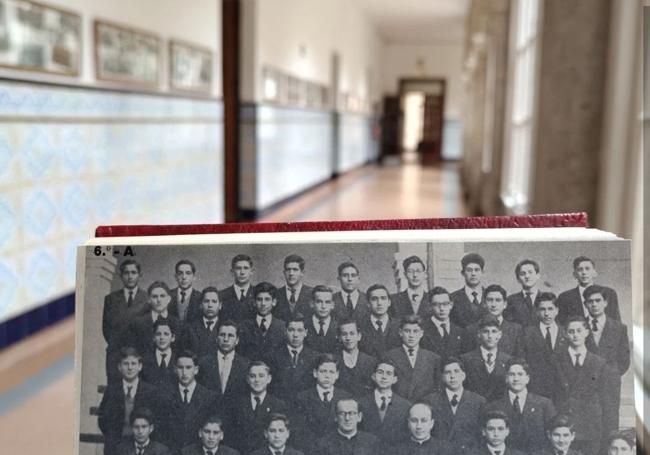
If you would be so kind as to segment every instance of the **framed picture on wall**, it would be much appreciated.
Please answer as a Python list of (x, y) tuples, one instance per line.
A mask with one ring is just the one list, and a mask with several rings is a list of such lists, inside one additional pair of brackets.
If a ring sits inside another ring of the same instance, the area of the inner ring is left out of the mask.
[(161, 67), (161, 57), (162, 41), (158, 36), (152, 33), (96, 19), (94, 23), (95, 47), (95, 61), (96, 79), (104, 81), (115, 82), (147, 88), (155, 89), (159, 86)]
[(213, 67), (213, 52), (207, 48), (177, 40), (170, 40), (169, 47), (170, 89), (180, 91), (187, 91), (208, 94), (212, 91)]
[(78, 76), (80, 72), (81, 48), (81, 16), (73, 12), (44, 4), (23, 0), (0, 0), (0, 66), (24, 70), (71, 76)]

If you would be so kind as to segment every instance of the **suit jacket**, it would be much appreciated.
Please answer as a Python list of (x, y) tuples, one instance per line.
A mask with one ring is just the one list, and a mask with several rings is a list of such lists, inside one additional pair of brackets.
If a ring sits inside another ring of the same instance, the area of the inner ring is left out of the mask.
[[(135, 347), (141, 355), (154, 350), (153, 341), (153, 333), (154, 321), (152, 320), (151, 311), (131, 321), (126, 329), (123, 333), (123, 338), (120, 347), (128, 346)], [(181, 324), (180, 320), (172, 315), (169, 311), (167, 319), (172, 329), (172, 332), (178, 334), (181, 332)], [(172, 343), (172, 348), (174, 348), (176, 343)]]
[(630, 364), (630, 343), (629, 343), (627, 326), (618, 321), (606, 316), (604, 326), (601, 328), (602, 332), (598, 346), (591, 332), (586, 342), (588, 350), (605, 359), (610, 365), (616, 368), (621, 377), (629, 368)]
[[(545, 449), (539, 450), (532, 453), (532, 455), (556, 455), (556, 453), (553, 449), (547, 448)], [(573, 449), (569, 449), (566, 453), (565, 455), (583, 455), (583, 453), (579, 451)]]
[(521, 414), (515, 411), (512, 404), (508, 393), (502, 398), (487, 405), (487, 410), (500, 410), (510, 417), (510, 434), (508, 438), (508, 444), (513, 448), (527, 452), (544, 449), (548, 446), (548, 440), (546, 436), (546, 430), (547, 426), (556, 414), (555, 408), (550, 399), (528, 392), (523, 410)]
[(504, 312), (504, 317), (510, 321), (518, 323), (522, 326), (536, 325), (540, 322), (535, 311), (535, 304), (539, 302), (541, 291), (538, 290), (532, 307), (526, 303), (523, 291), (512, 294), (507, 297), (507, 307)]
[(288, 407), (285, 402), (267, 393), (264, 400), (260, 405), (260, 409), (253, 410), (250, 393), (245, 393), (236, 399), (232, 404), (230, 414), (231, 415), (229, 428), (226, 433), (227, 444), (238, 449), (241, 453), (249, 453), (254, 450), (266, 446), (266, 440), (264, 436), (264, 431), (267, 427), (269, 416), (274, 413), (281, 413), (286, 415), (288, 412)]
[(555, 402), (558, 412), (566, 414), (571, 418), (575, 426), (577, 441), (597, 441), (601, 440), (612, 431), (617, 429), (617, 419), (619, 410), (617, 406), (617, 384), (620, 379), (615, 369), (607, 364), (606, 360), (588, 351), (581, 367), (576, 369), (567, 349), (554, 353), (553, 364), (559, 379), (557, 396)]
[(223, 320), (231, 320), (238, 322), (254, 318), (255, 314), (254, 298), (253, 294), (254, 286), (250, 284), (243, 300), (241, 302), (235, 289), (235, 285), (232, 285), (220, 291), (219, 292), (219, 298), (222, 305), (218, 316)]
[(217, 351), (217, 341), (218, 327), (221, 321), (218, 317), (214, 323), (211, 330), (206, 329), (202, 315), (200, 318), (186, 323), (182, 331), (180, 338), (180, 344), (183, 348), (191, 351), (200, 357)]
[(171, 357), (165, 360), (167, 365), (165, 368), (160, 368), (157, 361), (155, 350), (154, 351), (146, 352), (143, 356), (143, 368), (141, 374), (141, 378), (148, 383), (149, 383), (158, 387), (162, 387), (175, 384), (177, 381), (177, 377), (175, 369), (176, 359), (176, 354), (174, 350), (172, 350)]
[(399, 323), (394, 319), (389, 317), (388, 322), (382, 333), (378, 332), (371, 322), (371, 318), (367, 317), (359, 322), (359, 326), (362, 336), (361, 342), (359, 344), (359, 349), (378, 359), (382, 357), (388, 350), (401, 346), (401, 339), (399, 335)]
[(303, 448), (311, 447), (314, 441), (322, 437), (327, 433), (336, 431), (336, 424), (335, 420), (336, 412), (336, 402), (341, 399), (353, 398), (350, 393), (342, 389), (335, 387), (329, 402), (324, 403), (319, 396), (315, 385), (297, 394), (296, 405), (295, 411), (300, 418), (296, 423), (295, 428), (297, 439), (297, 446)]
[[(247, 389), (246, 377), (248, 373), (248, 368), (249, 360), (236, 353), (232, 363), (231, 369), (223, 396), (226, 403), (244, 393)], [(218, 393), (222, 393), (222, 387), (217, 357), (219, 351), (202, 357), (199, 361), (199, 373), (196, 378), (202, 385)]]
[(358, 431), (351, 441), (341, 435), (335, 431), (318, 440), (316, 444), (316, 449), (313, 455), (376, 455), (380, 448), (378, 439), (373, 435), (362, 431)]
[(482, 396), (464, 389), (454, 415), (445, 390), (425, 396), (424, 401), (430, 404), (433, 408), (435, 425), (433, 431), (433, 436), (438, 439), (446, 441), (459, 453), (463, 453), (470, 448), (475, 447), (479, 444), (480, 440), (479, 422), (481, 413), (486, 402)]
[[(305, 455), (302, 451), (298, 450), (295, 449), (288, 446), (285, 446), (285, 451), (284, 449), (283, 455)], [(274, 453), (270, 450), (268, 446), (254, 451), (251, 455), (274, 455)]]
[(338, 350), (337, 356), (339, 361), (339, 378), (336, 384), (339, 387), (349, 392), (355, 397), (359, 397), (364, 395), (374, 388), (370, 377), (377, 363), (376, 359), (360, 351), (357, 358), (357, 363), (354, 368), (348, 368), (344, 363), (342, 350)]
[(461, 327), (466, 327), (471, 324), (478, 321), (486, 312), (484, 299), (485, 293), (485, 288), (482, 289), (482, 299), (479, 306), (473, 303), (468, 297), (464, 287), (455, 291), (449, 296), (454, 305), (451, 311), (450, 316), (450, 320)]
[(287, 287), (286, 285), (278, 289), (276, 293), (276, 305), (273, 310), (273, 316), (282, 320), (287, 321), (298, 313), (302, 314), (304, 318), (311, 316), (312, 312), (310, 305), (311, 303), (311, 298), (312, 288), (303, 284), (299, 293), (296, 298), (296, 304), (293, 312), (291, 311), (289, 302), (287, 298)]
[[(522, 334), (523, 328), (519, 323), (509, 321), (504, 318), (500, 326), (502, 334), (501, 338), (498, 344), (499, 350), (511, 355), (513, 355), (518, 342)], [(471, 350), (478, 348), (478, 341), (477, 336), (479, 328), (479, 323), (477, 322), (467, 327), (468, 334), (471, 340)]]
[[(413, 308), (407, 291), (405, 290), (390, 296), (391, 302), (391, 306), (389, 309), (390, 314), (398, 321), (399, 321), (406, 316), (413, 314)], [(425, 291), (423, 295), (418, 308), (417, 315), (424, 319), (429, 318), (432, 313), (432, 306), (429, 292)]]
[(134, 296), (132, 305), (128, 308), (126, 299), (124, 295), (124, 289), (117, 290), (105, 296), (104, 300), (102, 324), (102, 333), (109, 347), (117, 347), (122, 338), (122, 333), (127, 327), (132, 320), (149, 312), (150, 308), (148, 304), (148, 295), (146, 291), (139, 288)]
[(337, 337), (338, 333), (338, 322), (332, 317), (327, 331), (324, 336), (318, 335), (319, 326), (314, 324), (313, 318), (310, 317), (305, 321), (307, 329), (307, 336), (305, 340), (305, 345), (316, 352), (323, 353), (334, 353), (339, 350), (339, 345)]
[(169, 314), (174, 316), (181, 321), (186, 322), (190, 322), (202, 318), (202, 311), (201, 307), (202, 301), (202, 293), (193, 288), (189, 298), (188, 306), (184, 315), (179, 314), (178, 287), (171, 290), (171, 296), (172, 298), (168, 307)]
[[(580, 294), (579, 287), (576, 287), (558, 294), (557, 305), (559, 310), (558, 319), (560, 323), (565, 324), (567, 317), (571, 315), (577, 315), (584, 316), (584, 311), (582, 303), (582, 299)], [(607, 307), (605, 309), (605, 314), (613, 319), (621, 321), (618, 299), (616, 291), (609, 287), (604, 287), (607, 295), (605, 297), (608, 303)]]
[[(491, 455), (491, 453), (485, 444), (478, 447), (471, 449), (467, 452), (467, 455)], [(505, 451), (500, 455), (527, 455), (526, 453), (510, 447), (507, 445)]]
[(265, 359), (269, 354), (271, 350), (286, 343), (286, 331), (285, 322), (280, 320), (276, 317), (272, 317), (270, 325), (268, 325), (265, 333), (257, 324), (256, 319), (247, 319), (242, 322), (239, 329), (240, 339), (238, 349), (241, 354), (252, 361)]
[(391, 400), (387, 408), (382, 422), (379, 409), (375, 400), (374, 390), (359, 399), (359, 407), (363, 414), (363, 418), (360, 425), (361, 429), (375, 435), (384, 443), (390, 445), (394, 445), (408, 438), (407, 419), (411, 403), (394, 392)]
[(310, 387), (314, 382), (313, 371), (318, 355), (316, 352), (304, 346), (302, 351), (298, 357), (297, 365), (293, 365), (293, 361), (286, 344), (271, 349), (266, 361), (271, 368), (273, 380), (270, 386), (270, 391), (276, 396), (290, 403), (294, 401), (297, 393)]
[[(204, 455), (204, 451), (201, 445), (197, 443), (186, 447), (181, 450), (181, 455)], [(220, 444), (218, 449), (215, 455), (240, 455), (240, 453), (236, 450), (222, 444)]]
[[(161, 443), (153, 440), (151, 440), (147, 446), (144, 451), (143, 455), (171, 455), (172, 453), (168, 448), (168, 447)], [(130, 439), (125, 440), (118, 445), (116, 451), (116, 455), (136, 455), (136, 449), (135, 444), (133, 439), (129, 438)]]
[(479, 348), (461, 355), (461, 359), (465, 366), (466, 377), (465, 388), (478, 394), (490, 401), (496, 400), (502, 397), (505, 391), (506, 362), (510, 359), (509, 355), (498, 349), (495, 361), (495, 366), (492, 373), (488, 373)]
[(334, 293), (333, 298), (334, 304), (333, 317), (340, 321), (347, 319), (355, 319), (357, 322), (369, 317), (370, 313), (369, 305), (366, 294), (359, 291), (359, 294), (356, 305), (351, 313), (347, 310), (346, 304), (343, 300), (342, 292), (338, 292)]
[(456, 455), (451, 446), (447, 443), (432, 437), (424, 443), (420, 444), (409, 439), (393, 448), (392, 451), (387, 451), (388, 454), (401, 455)]
[(422, 322), (423, 336), (421, 343), (422, 347), (439, 355), (443, 358), (452, 356), (457, 357), (461, 354), (467, 352), (472, 349), (473, 344), (470, 338), (470, 332), (463, 328), (455, 324), (450, 322), (448, 328), (448, 335), (443, 339), (431, 318), (428, 318)]
[(437, 390), (439, 385), (441, 366), (441, 359), (439, 355), (420, 347), (418, 351), (415, 364), (415, 368), (411, 367), (406, 350), (401, 346), (391, 350), (386, 353), (386, 357), (394, 362), (397, 367), (398, 375), (398, 380), (394, 388), (398, 394), (413, 402), (420, 400), (425, 396)]

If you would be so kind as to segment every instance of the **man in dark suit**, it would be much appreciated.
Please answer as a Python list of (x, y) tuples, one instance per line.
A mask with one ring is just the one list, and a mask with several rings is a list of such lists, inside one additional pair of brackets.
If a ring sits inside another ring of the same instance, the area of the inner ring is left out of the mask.
[(255, 314), (254, 305), (253, 286), (251, 282), (254, 272), (254, 265), (251, 257), (244, 254), (237, 254), (231, 261), (231, 273), (233, 277), (233, 284), (220, 292), (220, 299), (223, 305), (219, 316), (224, 320), (229, 319), (237, 322), (241, 322), (252, 318)]
[(386, 452), (398, 455), (451, 455), (455, 453), (447, 443), (431, 436), (431, 431), (434, 425), (433, 411), (429, 405), (423, 402), (419, 402), (412, 405), (409, 411), (407, 420), (408, 428), (410, 435), (409, 439), (396, 446), (390, 451)]
[(406, 422), (411, 403), (393, 391), (393, 387), (399, 379), (395, 365), (390, 360), (380, 360), (373, 369), (372, 378), (374, 390), (359, 399), (359, 406), (363, 416), (361, 423), (361, 429), (375, 435), (384, 443), (390, 446), (395, 445), (406, 439), (408, 434)]
[[(569, 315), (581, 315), (588, 318), (588, 312), (583, 294), (584, 290), (588, 287), (594, 285), (598, 274), (596, 270), (594, 261), (586, 256), (579, 256), (573, 260), (573, 275), (579, 286), (563, 292), (558, 297), (558, 305), (560, 312), (558, 319), (561, 324), (565, 324)], [(608, 317), (621, 321), (617, 292), (609, 287), (603, 287), (604, 297), (608, 303), (605, 311)]]
[(219, 321), (219, 314), (221, 306), (217, 288), (215, 287), (206, 287), (201, 294), (201, 310), (202, 314), (201, 318), (187, 322), (184, 326), (181, 338), (181, 344), (183, 348), (195, 352), (199, 357), (213, 353), (217, 350), (217, 336)]
[(333, 292), (329, 287), (322, 285), (317, 285), (312, 289), (311, 306), (311, 310), (312, 316), (308, 318), (308, 330), (305, 345), (316, 352), (325, 353), (335, 353), (338, 349), (338, 344), (337, 335), (338, 329), (337, 322), (331, 315), (334, 307), (333, 296)]
[(359, 322), (359, 328), (362, 334), (362, 338), (359, 346), (362, 351), (376, 358), (382, 357), (387, 350), (400, 346), (401, 342), (399, 334), (399, 322), (392, 318), (388, 313), (391, 303), (388, 291), (386, 287), (380, 284), (374, 284), (368, 288), (367, 293), (370, 309), (370, 315)]
[(366, 319), (369, 316), (370, 312), (366, 295), (359, 290), (359, 271), (356, 265), (351, 262), (344, 262), (338, 266), (338, 277), (341, 287), (341, 291), (335, 293), (333, 297), (334, 303), (334, 308), (333, 315), (337, 320), (350, 319), (354, 319), (358, 321)]
[(450, 356), (458, 356), (462, 353), (469, 351), (472, 343), (466, 330), (451, 322), (450, 315), (453, 307), (453, 303), (450, 298), (448, 291), (444, 288), (436, 286), (430, 291), (432, 306), (432, 316), (424, 321), (422, 325), (423, 332), (422, 347), (440, 355), (443, 359)]
[(526, 455), (525, 453), (510, 447), (507, 439), (510, 433), (510, 421), (506, 414), (500, 411), (496, 410), (487, 412), (483, 415), (481, 426), (481, 430), (484, 441), (481, 445), (470, 450), (466, 453), (470, 455)]
[(397, 393), (412, 402), (420, 400), (425, 396), (437, 390), (439, 383), (441, 358), (436, 354), (419, 347), (423, 335), (420, 318), (416, 315), (410, 315), (401, 320), (399, 333), (402, 341), (402, 346), (392, 349), (386, 353), (386, 358), (391, 360), (397, 367), (399, 379), (396, 388)]
[(480, 438), (479, 429), (479, 419), (486, 400), (476, 393), (464, 389), (463, 385), (466, 377), (462, 361), (455, 357), (448, 357), (443, 362), (442, 379), (443, 389), (427, 396), (422, 400), (432, 406), (435, 423), (433, 436), (441, 440), (447, 441), (456, 453), (464, 453), (469, 449), (478, 445)]
[(505, 384), (506, 362), (510, 359), (509, 355), (502, 352), (498, 349), (498, 344), (501, 337), (500, 325), (495, 317), (488, 315), (483, 318), (479, 324), (478, 341), (480, 346), (476, 349), (460, 356), (465, 366), (467, 377), (466, 388), (482, 396), (489, 401), (501, 398), (505, 392)]
[(245, 379), (247, 374), (249, 360), (234, 352), (239, 340), (238, 326), (232, 321), (223, 321), (219, 327), (217, 340), (218, 348), (216, 353), (209, 354), (201, 358), (199, 362), (200, 366), (198, 380), (203, 386), (223, 395), (225, 404), (229, 404), (238, 396), (245, 393), (246, 387)]
[(153, 414), (148, 408), (141, 408), (134, 410), (129, 419), (133, 435), (132, 438), (128, 438), (118, 445), (116, 451), (120, 455), (171, 455), (172, 452), (165, 445), (150, 438), (156, 426)]
[(339, 321), (338, 330), (338, 337), (341, 347), (336, 353), (339, 363), (340, 374), (337, 384), (341, 388), (349, 392), (356, 397), (360, 397), (369, 392), (372, 388), (372, 384), (370, 376), (378, 360), (360, 351), (358, 346), (362, 336), (358, 328), (358, 323), (353, 319)]
[(426, 284), (426, 267), (423, 261), (417, 256), (410, 256), (404, 260), (402, 264), (407, 283), (407, 287), (404, 291), (391, 295), (392, 304), (391, 308), (392, 316), (399, 320), (406, 316), (415, 314), (425, 319), (431, 316), (431, 304), (429, 295)]
[(267, 443), (266, 447), (261, 448), (253, 452), (252, 455), (305, 455), (302, 451), (297, 450), (287, 445), (287, 442), (291, 434), (290, 429), (290, 423), (289, 419), (285, 414), (272, 414), (267, 421), (267, 425), (264, 431), (264, 436)]
[(241, 455), (238, 451), (220, 443), (224, 438), (224, 425), (222, 420), (219, 416), (211, 415), (204, 419), (198, 434), (200, 442), (193, 444), (182, 449), (181, 455)]
[(130, 417), (134, 410), (140, 408), (149, 408), (154, 414), (154, 420), (161, 414), (161, 408), (157, 388), (139, 379), (142, 368), (142, 362), (140, 354), (134, 348), (126, 347), (119, 351), (120, 361), (116, 364), (121, 380), (109, 383), (103, 396), (99, 408), (98, 425), (104, 437), (104, 455), (118, 455), (116, 448), (120, 441), (133, 435), (133, 430), (130, 424)]
[(255, 311), (256, 311), (254, 318), (244, 320), (239, 327), (241, 333), (239, 347), (240, 353), (250, 360), (261, 360), (267, 358), (271, 350), (284, 344), (286, 339), (285, 336), (285, 326), (284, 322), (273, 316), (272, 311), (277, 302), (277, 289), (271, 283), (263, 282), (256, 285), (253, 290)]
[(305, 262), (303, 258), (297, 255), (293, 254), (284, 258), (284, 269), (283, 271), (286, 285), (280, 288), (277, 293), (277, 304), (272, 314), (280, 319), (287, 321), (299, 315), (306, 317), (311, 315), (310, 306), (312, 289), (303, 283), (305, 271)]
[(555, 374), (549, 373), (549, 365), (552, 365), (554, 352), (565, 350), (568, 346), (564, 328), (557, 323), (558, 309), (555, 295), (548, 292), (541, 292), (538, 297), (535, 305), (538, 319), (538, 324), (524, 327), (523, 332), (516, 349), (516, 356), (524, 359), (529, 366), (530, 378), (528, 388), (531, 392), (549, 398), (553, 400), (558, 389), (557, 378)]
[(575, 432), (573, 424), (567, 416), (560, 414), (552, 419), (547, 429), (547, 435), (549, 442), (548, 447), (534, 452), (532, 455), (556, 455), (560, 454), (565, 455), (583, 455), (582, 453), (571, 448), (571, 445), (575, 438)]
[(359, 430), (358, 426), (362, 418), (358, 403), (355, 399), (349, 398), (338, 400), (335, 405), (335, 409), (336, 429), (323, 437), (317, 441), (314, 453), (318, 455), (376, 455), (381, 449), (378, 439), (374, 435)]
[(178, 286), (171, 290), (172, 299), (169, 306), (169, 312), (182, 322), (190, 322), (201, 318), (201, 292), (193, 288), (195, 280), (196, 268), (193, 262), (186, 259), (179, 260), (175, 267), (175, 276)]
[[(499, 350), (510, 355), (514, 353), (516, 347), (522, 332), (522, 326), (515, 322), (509, 321), (503, 317), (504, 312), (507, 308), (507, 303), (506, 299), (507, 293), (505, 289), (499, 285), (493, 284), (485, 288), (484, 292), (487, 314), (494, 316), (500, 324), (501, 333), (501, 337), (499, 341)], [(471, 349), (475, 349), (477, 345), (478, 322), (472, 324), (467, 327), (470, 336), (473, 341)]]
[(175, 334), (168, 320), (164, 319), (159, 319), (154, 323), (153, 332), (154, 351), (145, 352), (143, 356), (143, 365), (142, 376), (143, 380), (158, 387), (162, 387), (166, 385), (172, 385), (176, 383), (176, 374), (175, 370), (176, 356), (175, 351), (172, 347), (175, 340)]
[(530, 379), (528, 366), (523, 359), (511, 358), (507, 365), (506, 383), (508, 391), (504, 397), (488, 404), (487, 409), (501, 411), (508, 415), (511, 423), (509, 439), (509, 446), (528, 453), (548, 447), (548, 442), (545, 431), (556, 413), (553, 403), (547, 398), (528, 392), (527, 385)]
[(482, 274), (484, 270), (485, 264), (483, 257), (475, 253), (469, 253), (461, 259), (461, 273), (465, 283), (463, 287), (453, 292), (450, 297), (454, 305), (450, 315), (451, 321), (463, 328), (479, 320), (485, 313), (483, 297), (483, 287), (481, 283)]
[(107, 344), (106, 353), (106, 370), (108, 382), (120, 379), (115, 367), (119, 360), (119, 351), (123, 337), (122, 333), (133, 319), (143, 315), (149, 311), (148, 294), (137, 286), (141, 275), (141, 265), (133, 259), (127, 259), (120, 264), (119, 270), (123, 288), (106, 295), (104, 301), (102, 323), (102, 333)]
[(539, 287), (540, 277), (540, 266), (536, 261), (529, 259), (524, 259), (517, 264), (515, 268), (515, 275), (522, 288), (521, 291), (507, 297), (507, 308), (504, 314), (505, 318), (524, 326), (537, 324), (538, 320), (536, 316), (535, 308), (535, 304), (538, 300), (540, 292)]

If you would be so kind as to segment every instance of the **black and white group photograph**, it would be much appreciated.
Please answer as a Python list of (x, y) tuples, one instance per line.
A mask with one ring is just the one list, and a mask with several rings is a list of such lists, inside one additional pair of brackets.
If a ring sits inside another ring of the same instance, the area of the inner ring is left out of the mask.
[(133, 246), (128, 257), (104, 259), (90, 246), (86, 253), (80, 401), (80, 454), (131, 455), (344, 455), (348, 454), (593, 455), (608, 454), (611, 446), (634, 446), (634, 413), (630, 358), (630, 293), (629, 246), (627, 242), (580, 242), (247, 244), (237, 245)]

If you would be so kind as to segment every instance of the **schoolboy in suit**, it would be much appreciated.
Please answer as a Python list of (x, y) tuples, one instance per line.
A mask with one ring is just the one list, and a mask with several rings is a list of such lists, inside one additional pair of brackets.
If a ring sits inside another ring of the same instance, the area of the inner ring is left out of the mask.
[(256, 285), (253, 291), (255, 311), (255, 315), (253, 318), (244, 320), (241, 324), (240, 329), (241, 334), (239, 346), (240, 353), (250, 360), (261, 360), (266, 358), (272, 349), (276, 348), (284, 344), (285, 340), (285, 326), (284, 322), (273, 316), (272, 311), (277, 303), (277, 290), (271, 283), (263, 282)]
[(565, 415), (559, 414), (552, 419), (547, 429), (547, 435), (549, 442), (549, 446), (543, 449), (533, 452), (533, 455), (583, 455), (582, 452), (572, 449), (571, 446), (575, 438), (575, 432), (572, 421)]
[(391, 308), (392, 314), (398, 320), (410, 315), (414, 314), (419, 316), (423, 319), (430, 317), (431, 313), (431, 306), (430, 297), (426, 287), (426, 267), (423, 261), (417, 256), (410, 256), (404, 260), (402, 264), (407, 283), (407, 287), (404, 291), (391, 295), (392, 304)]
[(396, 366), (389, 360), (380, 360), (375, 366), (371, 377), (374, 385), (374, 390), (359, 399), (359, 406), (363, 416), (360, 428), (365, 431), (374, 434), (384, 443), (390, 446), (397, 444), (406, 439), (408, 434), (406, 422), (411, 403), (393, 391), (393, 387), (399, 380)]
[(305, 343), (309, 348), (317, 352), (324, 353), (334, 353), (338, 348), (337, 332), (338, 330), (337, 322), (332, 316), (332, 312), (334, 307), (333, 296), (333, 292), (329, 287), (322, 285), (318, 285), (313, 288), (310, 306), (312, 315), (308, 319), (308, 331)]
[(453, 303), (447, 290), (437, 286), (430, 291), (432, 306), (432, 316), (424, 320), (422, 324), (423, 334), (422, 347), (438, 354), (443, 358), (451, 356), (458, 356), (463, 353), (471, 350), (472, 341), (470, 340), (468, 332), (463, 328), (451, 322), (450, 315), (453, 307)]
[(515, 268), (515, 275), (522, 288), (521, 291), (507, 297), (507, 308), (504, 315), (508, 320), (518, 323), (522, 326), (533, 325), (538, 322), (535, 310), (535, 304), (539, 296), (540, 266), (536, 261), (529, 259), (524, 259), (517, 264)]
[(443, 389), (427, 396), (422, 400), (431, 406), (435, 423), (433, 434), (435, 438), (445, 441), (458, 453), (464, 453), (470, 448), (477, 446), (480, 440), (479, 427), (480, 415), (486, 402), (483, 397), (473, 392), (464, 389), (464, 383), (466, 376), (463, 363), (458, 357), (448, 357), (443, 361), (442, 378)]
[(336, 292), (333, 297), (334, 303), (334, 308), (333, 315), (338, 320), (348, 319), (363, 320), (369, 316), (370, 312), (366, 295), (359, 290), (359, 269), (351, 262), (344, 262), (338, 266), (338, 280), (341, 286), (341, 291)]
[[(485, 306), (488, 314), (494, 316), (500, 324), (501, 336), (499, 343), (499, 350), (510, 355), (514, 354), (515, 349), (522, 333), (522, 326), (516, 322), (510, 321), (504, 318), (504, 311), (507, 310), (507, 303), (506, 299), (507, 293), (504, 288), (495, 284), (493, 284), (486, 287), (484, 291), (485, 301)], [(478, 322), (470, 325), (467, 329), (473, 341), (471, 350), (477, 347), (476, 343), (478, 330)]]
[(461, 274), (464, 280), (464, 286), (451, 294), (450, 297), (454, 305), (450, 315), (451, 321), (463, 328), (479, 320), (485, 313), (483, 302), (483, 287), (481, 281), (482, 276), (485, 266), (485, 261), (483, 257), (475, 253), (468, 253), (461, 260)]
[(505, 392), (505, 385), (506, 363), (511, 357), (503, 352), (497, 347), (501, 336), (500, 325), (495, 317), (488, 315), (481, 320), (477, 336), (479, 345), (476, 349), (460, 356), (465, 366), (467, 375), (466, 388), (482, 396), (489, 401), (501, 398)]
[[(565, 324), (569, 315), (581, 315), (588, 318), (588, 311), (583, 294), (584, 290), (588, 287), (596, 284), (595, 281), (598, 275), (594, 261), (586, 256), (579, 256), (573, 260), (573, 275), (578, 283), (577, 287), (571, 289), (563, 292), (558, 296), (558, 305), (560, 312), (558, 319), (561, 324)], [(605, 311), (608, 317), (619, 321), (621, 320), (617, 294), (615, 290), (609, 287), (603, 286), (604, 298), (609, 302)]]
[(399, 346), (402, 343), (399, 335), (399, 322), (391, 317), (388, 312), (391, 306), (391, 302), (387, 288), (380, 284), (373, 284), (368, 289), (366, 293), (369, 301), (370, 311), (370, 315), (359, 322), (359, 328), (362, 335), (362, 339), (360, 343), (360, 349), (370, 355), (376, 358), (382, 357), (386, 351)]
[(147, 292), (137, 286), (142, 274), (140, 265), (136, 260), (128, 259), (120, 264), (119, 268), (120, 278), (123, 284), (123, 288), (106, 295), (104, 301), (102, 323), (102, 333), (107, 344), (106, 353), (106, 370), (108, 382), (120, 379), (115, 366), (119, 360), (119, 351), (123, 337), (123, 333), (132, 320), (149, 312), (148, 296)]
[(193, 321), (201, 318), (201, 292), (193, 288), (195, 280), (196, 268), (193, 262), (186, 259), (182, 259), (175, 264), (175, 278), (178, 286), (171, 290), (171, 301), (169, 305), (169, 312), (175, 317), (183, 323)]
[(225, 289), (221, 290), (219, 295), (222, 305), (220, 316), (223, 320), (229, 319), (239, 323), (252, 318), (255, 314), (254, 307), (254, 300), (252, 280), (254, 273), (254, 265), (251, 257), (244, 254), (237, 254), (231, 261), (231, 273), (233, 277), (233, 284)]
[(203, 420), (200, 430), (198, 431), (198, 435), (200, 442), (193, 444), (182, 449), (181, 455), (241, 455), (238, 451), (220, 443), (224, 440), (224, 427), (222, 419), (215, 415), (211, 415)]
[(545, 431), (556, 413), (553, 403), (547, 398), (528, 392), (527, 385), (530, 379), (528, 366), (523, 359), (512, 358), (508, 361), (506, 378), (507, 394), (502, 398), (486, 405), (488, 409), (501, 411), (508, 415), (511, 423), (510, 433), (508, 441), (510, 446), (528, 453), (547, 447), (548, 443)]
[(142, 376), (143, 380), (158, 387), (175, 384), (176, 380), (175, 365), (176, 358), (175, 349), (171, 349), (175, 339), (175, 334), (167, 319), (159, 319), (154, 323), (153, 332), (153, 337), (154, 351), (145, 353), (143, 357), (143, 365)]
[(411, 315), (404, 318), (400, 324), (400, 335), (403, 345), (386, 352), (386, 358), (394, 362), (397, 367), (399, 379), (396, 388), (397, 393), (412, 402), (420, 400), (425, 396), (437, 390), (440, 376), (440, 367), (441, 359), (439, 355), (421, 348), (420, 344), (423, 334), (421, 327), (421, 319), (416, 315)]
[(338, 400), (335, 405), (335, 409), (336, 429), (318, 440), (316, 444), (315, 455), (374, 455), (380, 451), (379, 441), (374, 435), (365, 432), (358, 429), (359, 422), (363, 419), (358, 403), (355, 399), (350, 398)]
[(305, 455), (302, 451), (292, 448), (286, 444), (291, 435), (289, 418), (285, 414), (275, 413), (269, 417), (267, 426), (264, 431), (264, 435), (266, 442), (266, 447), (258, 449), (251, 454), (253, 455)]
[(132, 437), (125, 440), (118, 445), (115, 452), (120, 455), (171, 455), (172, 452), (163, 444), (151, 439), (151, 435), (156, 427), (153, 414), (148, 408), (140, 408), (133, 411), (129, 419), (132, 431)]
[(183, 348), (194, 352), (201, 357), (208, 354), (213, 353), (217, 350), (217, 337), (219, 322), (219, 314), (221, 306), (218, 291), (216, 287), (206, 287), (201, 294), (201, 310), (202, 316), (195, 320), (187, 322), (184, 326), (181, 341)]
[(509, 446), (508, 437), (510, 433), (510, 421), (506, 414), (500, 411), (488, 411), (483, 417), (481, 425), (481, 431), (484, 441), (480, 446), (469, 450), (467, 455), (526, 455), (525, 452), (520, 451)]
[(305, 272), (305, 262), (303, 258), (297, 255), (293, 254), (285, 257), (283, 273), (286, 284), (280, 288), (277, 293), (277, 304), (272, 314), (282, 320), (287, 321), (298, 316), (306, 317), (311, 316), (310, 305), (312, 294), (312, 288), (303, 283)]
[(104, 437), (104, 455), (113, 455), (118, 454), (116, 448), (120, 441), (133, 435), (133, 430), (130, 424), (130, 416), (136, 408), (149, 408), (157, 416), (161, 415), (157, 388), (139, 379), (142, 368), (142, 359), (137, 350), (131, 347), (126, 347), (121, 349), (119, 353), (120, 359), (116, 366), (122, 380), (109, 383), (103, 396), (99, 408), (98, 425)]
[(362, 396), (369, 392), (372, 388), (372, 384), (370, 375), (376, 364), (377, 360), (359, 350), (359, 343), (362, 338), (357, 322), (353, 319), (348, 319), (340, 322), (338, 326), (338, 339), (341, 347), (336, 354), (338, 358), (340, 371), (339, 378), (337, 383), (339, 387), (349, 392), (356, 397)]
[(394, 447), (392, 450), (387, 452), (397, 455), (451, 455), (454, 453), (448, 443), (432, 437), (431, 432), (434, 426), (433, 410), (427, 403), (419, 402), (412, 405), (409, 411), (407, 419), (408, 430), (410, 434), (408, 439)]

